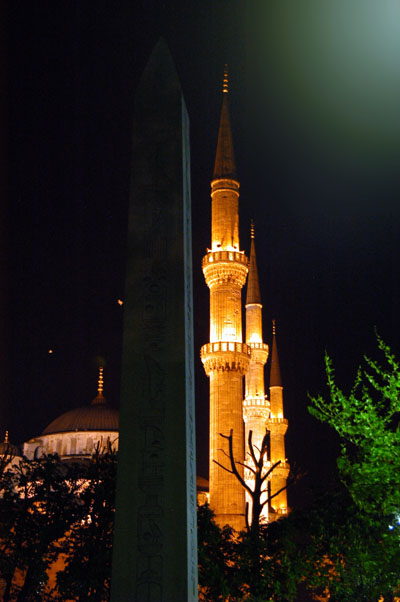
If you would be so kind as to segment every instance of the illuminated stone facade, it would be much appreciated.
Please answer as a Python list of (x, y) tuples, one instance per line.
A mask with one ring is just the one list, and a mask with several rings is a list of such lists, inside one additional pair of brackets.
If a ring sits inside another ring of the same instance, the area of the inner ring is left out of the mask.
[[(252, 225), (251, 238), (251, 247), (245, 311), (246, 319), (246, 342), (251, 350), (251, 358), (245, 381), (245, 398), (243, 404), (243, 416), (245, 423), (245, 464), (253, 467), (254, 465), (248, 449), (248, 443), (249, 431), (252, 430), (252, 442), (257, 456), (261, 449), (263, 440), (266, 433), (266, 421), (269, 417), (270, 411), (270, 404), (265, 394), (264, 375), (264, 367), (267, 361), (269, 349), (267, 344), (263, 343), (262, 328), (262, 308), (257, 269), (254, 236), (254, 228)], [(250, 470), (245, 469), (245, 479), (250, 488), (254, 489), (253, 481), (254, 477)], [(268, 520), (268, 503), (262, 510), (261, 520), (265, 522)], [(249, 517), (251, 517), (251, 511), (252, 501), (250, 496), (246, 491), (246, 501), (249, 506)], [(266, 481), (264, 485), (265, 494), (260, 498), (263, 502), (267, 494), (268, 483)], [(269, 468), (268, 458), (265, 456), (265, 470)]]
[[(275, 518), (282, 514), (286, 514), (288, 510), (287, 503), (287, 492), (285, 488), (290, 469), (290, 467), (285, 457), (285, 436), (288, 426), (288, 421), (284, 418), (283, 399), (283, 389), (280, 371), (275, 328), (275, 321), (273, 324), (273, 333), (271, 357), (270, 384), (270, 416), (267, 422), (267, 427), (270, 433), (270, 458), (271, 464), (281, 461), (280, 465), (275, 468), (272, 474), (270, 487), (272, 499), (271, 504), (274, 515), (270, 518)], [(279, 490), (281, 492), (276, 495)]]
[[(224, 81), (222, 108), (214, 173), (211, 184), (212, 218), (211, 247), (203, 259), (203, 272), (210, 291), (210, 342), (201, 348), (201, 358), (210, 381), (210, 472), (209, 481), (210, 503), (219, 524), (229, 524), (239, 531), (244, 527), (245, 496), (243, 488), (236, 478), (214, 462), (229, 466), (227, 441), (220, 434), (228, 435), (233, 428), (233, 452), (235, 458), (242, 460), (244, 435), (243, 416), (243, 377), (247, 370), (250, 360), (250, 348), (243, 342), (241, 290), (247, 280), (248, 260), (239, 245), (239, 219), (238, 215), (239, 185), (236, 174), (229, 115), (227, 77)], [(239, 470), (243, 476), (243, 467), (239, 466)]]
[[(211, 184), (212, 211), (211, 230), (211, 247), (203, 258), (202, 267), (205, 279), (210, 291), (210, 342), (201, 348), (201, 358), (206, 372), (210, 380), (210, 465), (209, 488), (210, 504), (219, 525), (229, 524), (237, 530), (243, 529), (245, 524), (245, 502), (251, 502), (237, 478), (218, 465), (230, 468), (227, 440), (220, 435), (228, 436), (233, 430), (233, 453), (239, 473), (251, 486), (252, 472), (243, 468), (243, 463), (249, 464), (249, 458), (245, 451), (249, 430), (253, 430), (253, 443), (259, 449), (267, 428), (271, 431), (270, 447), (271, 457), (265, 459), (265, 470), (274, 462), (281, 459), (281, 465), (275, 469), (270, 485), (272, 493), (278, 491), (286, 481), (289, 468), (285, 458), (284, 436), (287, 423), (283, 416), (282, 386), (274, 371), (271, 382), (271, 404), (265, 395), (264, 368), (268, 358), (268, 346), (262, 340), (262, 307), (258, 281), (253, 228), (250, 261), (239, 247), (239, 185), (236, 172), (228, 103), (228, 79), (225, 71), (223, 90), (223, 97), (214, 172)], [(282, 491), (272, 502), (272, 512), (269, 518), (267, 504), (261, 518), (265, 521), (287, 512), (286, 491)], [(242, 331), (242, 290), (248, 274), (246, 309), (246, 339), (244, 343)], [(276, 344), (274, 340), (276, 361), (274, 365), (279, 373)], [(243, 400), (243, 379), (245, 375), (245, 395)]]

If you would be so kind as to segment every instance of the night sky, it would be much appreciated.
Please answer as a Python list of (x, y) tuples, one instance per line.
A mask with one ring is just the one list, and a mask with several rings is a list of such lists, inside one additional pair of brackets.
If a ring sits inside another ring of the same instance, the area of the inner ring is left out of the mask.
[(348, 388), (364, 353), (377, 356), (374, 329), (400, 354), (400, 211), (399, 202), (400, 180), (400, 3), (396, 0), (373, 0), (236, 2), (231, 0), (112, 2), (14, 0), (9, 3), (7, 104), (9, 193), (6, 223), (7, 266), (6, 293), (7, 352), (2, 363), (7, 379), (2, 391), (0, 437), (8, 427), (11, 440), (17, 443), (39, 434), (52, 419), (66, 410), (89, 403), (96, 393), (97, 356), (105, 357), (105, 396), (117, 408), (119, 397), (123, 310), (116, 301), (124, 296), (125, 249), (128, 211), (133, 99), (142, 70), (160, 34), (166, 38), (177, 67), (191, 122), (193, 257), (195, 297), (196, 390), (199, 474), (208, 475), (208, 383), (199, 359), (199, 347), (208, 340), (208, 292), (201, 270), (201, 259), (210, 243), (210, 184), (216, 148), (224, 62), (229, 64), (231, 116), (239, 179), (241, 183), (240, 212), (241, 247), (249, 252), (251, 218), (255, 219), (257, 256), (264, 309), (264, 341), (270, 342), (270, 319), (276, 318), (286, 414), (290, 424), (287, 436), (287, 455), (305, 474), (300, 497), (306, 495), (312, 481), (329, 482), (339, 447), (334, 436), (307, 414), (308, 394), (324, 390), (323, 356), (326, 349), (333, 358), (339, 382)]

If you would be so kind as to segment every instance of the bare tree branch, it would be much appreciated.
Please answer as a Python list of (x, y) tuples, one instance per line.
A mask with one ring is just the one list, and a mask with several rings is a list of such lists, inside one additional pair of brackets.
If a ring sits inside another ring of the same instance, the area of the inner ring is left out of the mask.
[(230, 459), (229, 453), (228, 455), (225, 450), (221, 448), (219, 448), (218, 451), (222, 452), (226, 457)]
[(261, 479), (262, 483), (265, 479), (269, 478), (268, 477), (274, 470), (280, 463), (281, 465), (281, 460), (279, 460), (263, 475)]
[(214, 459), (213, 462), (226, 471), (230, 474), (234, 474), (233, 472), (224, 466)]
[(230, 433), (229, 437), (225, 436), (225, 438), (227, 438), (229, 442), (229, 453), (231, 462), (231, 466), (232, 470), (233, 473), (242, 485), (250, 494), (251, 496), (252, 491), (243, 478), (239, 473), (236, 467), (235, 461), (233, 453), (233, 429), (230, 429)]
[(251, 467), (239, 461), (236, 461), (236, 464), (238, 464), (249, 470), (254, 474), (256, 474), (256, 470), (255, 470)]
[(281, 488), (276, 492), (272, 495), (269, 496), (269, 498), (270, 500), (277, 496), (279, 493), (286, 489), (287, 489), (288, 486), (294, 482), (295, 478), (293, 478), (289, 480), (290, 481), (286, 483), (286, 485)]
[[(214, 460), (213, 461), (224, 470), (230, 474), (233, 474), (248, 493), (252, 501), (252, 518), (250, 526), (250, 509), (248, 500), (246, 503), (246, 509), (245, 518), (247, 531), (256, 536), (259, 532), (259, 527), (261, 514), (264, 507), (291, 484), (294, 479), (289, 481), (275, 493), (271, 495), (266, 482), (273, 472), (282, 462), (281, 460), (276, 461), (263, 475), (264, 465), (264, 459), (266, 456), (268, 448), (268, 431), (264, 435), (260, 449), (254, 444), (252, 438), (253, 433), (250, 429), (248, 437), (248, 449), (246, 456), (250, 457), (254, 466), (247, 465), (245, 462), (235, 459), (233, 452), (233, 429), (231, 429), (229, 436), (220, 433), (220, 436), (227, 440), (229, 444), (229, 455), (225, 450), (221, 449), (225, 456), (228, 456), (231, 464), (231, 470)], [(240, 466), (254, 474), (253, 489), (249, 486), (239, 472), (236, 466)], [(260, 500), (265, 497), (264, 501)], [(255, 450), (258, 452), (257, 456)]]
[(249, 431), (248, 440), (248, 444), (250, 452), (250, 454), (255, 466), (259, 465), (258, 464), (257, 459), (254, 453), (254, 450), (252, 442), (252, 437), (253, 431), (251, 430)]
[(249, 516), (249, 504), (250, 503), (246, 502), (245, 521), (246, 519), (246, 528), (248, 532), (250, 531)]

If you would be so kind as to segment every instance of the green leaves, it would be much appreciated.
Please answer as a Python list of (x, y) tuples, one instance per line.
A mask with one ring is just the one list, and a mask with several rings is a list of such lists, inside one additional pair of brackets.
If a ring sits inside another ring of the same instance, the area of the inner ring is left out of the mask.
[[(321, 396), (311, 397), (310, 413), (336, 430), (341, 438), (341, 453), (337, 461), (340, 478), (348, 490), (358, 513), (357, 520), (348, 522), (346, 534), (348, 548), (353, 550), (352, 556), (347, 556), (343, 566), (336, 564), (335, 570), (340, 577), (345, 569), (347, 576), (354, 570), (353, 588), (344, 588), (338, 599), (343, 600), (352, 599), (345, 597), (350, 590), (354, 600), (372, 600), (396, 589), (400, 572), (400, 550), (398, 529), (389, 530), (389, 526), (393, 525), (400, 510), (400, 367), (389, 347), (377, 336), (379, 350), (383, 356), (383, 364), (364, 356), (364, 366), (359, 368), (351, 391), (347, 395), (337, 386), (332, 362), (329, 356), (325, 357), (328, 393), (327, 399)], [(356, 543), (361, 537), (362, 545)]]
[(338, 463), (341, 478), (348, 488), (355, 502), (364, 512), (374, 516), (385, 516), (395, 513), (400, 507), (400, 432), (398, 419), (400, 410), (400, 368), (388, 346), (378, 336), (378, 346), (384, 357), (384, 365), (365, 357), (365, 368), (359, 368), (353, 387), (347, 396), (337, 385), (331, 359), (326, 355), (325, 360), (329, 397), (326, 401), (322, 396), (311, 397), (310, 413), (320, 420), (327, 423), (335, 429), (342, 439), (342, 450)]

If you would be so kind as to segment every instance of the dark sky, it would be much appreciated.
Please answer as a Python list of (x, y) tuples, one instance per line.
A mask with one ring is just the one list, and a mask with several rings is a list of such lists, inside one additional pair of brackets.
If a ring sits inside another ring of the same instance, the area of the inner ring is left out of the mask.
[(59, 413), (90, 402), (96, 392), (96, 355), (106, 357), (105, 393), (111, 404), (118, 406), (123, 313), (116, 300), (123, 298), (132, 116), (135, 89), (150, 52), (161, 34), (167, 39), (179, 73), (191, 123), (194, 285), (195, 289), (198, 434), (198, 472), (207, 472), (208, 383), (198, 358), (199, 347), (208, 339), (208, 291), (201, 272), (201, 259), (210, 241), (210, 208), (209, 185), (214, 160), (221, 98), (220, 89), (224, 62), (229, 64), (233, 131), (241, 189), (240, 208), (241, 247), (249, 251), (249, 219), (255, 219), (257, 253), (264, 308), (264, 339), (269, 342), (271, 317), (277, 318), (280, 359), (285, 389), (285, 411), (291, 424), (287, 437), (287, 454), (309, 475), (328, 480), (337, 450), (337, 441), (307, 414), (307, 392), (319, 392), (324, 384), (323, 355), (326, 349), (334, 358), (339, 381), (348, 387), (363, 353), (376, 354), (374, 327), (395, 351), (399, 351), (400, 118), (399, 7), (397, 0), (340, 0), (334, 3), (274, 1), (235, 2), (231, 0), (112, 2), (14, 0), (9, 3), (8, 49), (9, 201), (7, 221), (8, 293), (7, 297), (8, 353), (4, 363), (8, 379), (2, 403), (0, 434), (7, 428), (14, 443), (38, 434)]

